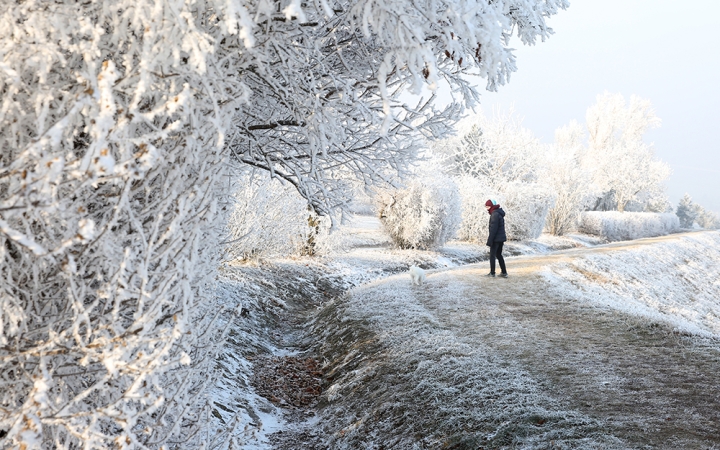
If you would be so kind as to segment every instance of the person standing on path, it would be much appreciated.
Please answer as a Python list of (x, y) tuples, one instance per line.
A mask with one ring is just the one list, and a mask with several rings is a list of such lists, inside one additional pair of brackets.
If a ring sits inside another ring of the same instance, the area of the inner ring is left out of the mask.
[(485, 204), (487, 210), (490, 215), (489, 226), (489, 235), (486, 245), (490, 247), (490, 273), (486, 276), (495, 277), (495, 259), (497, 258), (500, 266), (501, 272), (500, 276), (504, 278), (508, 278), (505, 262), (502, 253), (504, 243), (507, 239), (505, 229), (505, 224), (504, 220), (505, 212), (495, 200), (488, 200)]

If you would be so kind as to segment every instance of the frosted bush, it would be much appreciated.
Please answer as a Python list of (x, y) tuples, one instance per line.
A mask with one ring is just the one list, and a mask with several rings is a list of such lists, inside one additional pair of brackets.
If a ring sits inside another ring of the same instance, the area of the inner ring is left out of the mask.
[(696, 220), (697, 224), (701, 227), (705, 229), (720, 229), (720, 216), (716, 213), (707, 210), (703, 208), (699, 213)]
[(229, 235), (226, 250), (228, 259), (246, 259), (260, 257), (299, 255), (312, 256), (329, 252), (334, 246), (334, 241), (330, 233), (330, 220), (326, 217), (320, 217), (309, 208), (307, 200), (300, 195), (294, 186), (271, 178), (266, 173), (242, 175), (238, 180), (238, 186), (234, 198), (234, 208), (228, 222)]
[(506, 213), (505, 220), (505, 226), (508, 239), (521, 241), (539, 238), (543, 230), (549, 209), (554, 205), (554, 194), (548, 188), (541, 185), (518, 182), (509, 184), (500, 192), (483, 184), (474, 177), (464, 177), (457, 181), (462, 202), (462, 221), (457, 234), (458, 239), (483, 243), (487, 240), (489, 216), (484, 203), (489, 199), (496, 200)]
[(654, 197), (651, 197), (644, 201), (644, 212), (670, 213), (675, 211), (674, 210), (666, 194), (663, 192), (662, 194)]
[(690, 196), (686, 193), (680, 200), (677, 207), (676, 214), (678, 216), (680, 225), (684, 228), (692, 228), (693, 225), (698, 215), (698, 209), (696, 204), (692, 200)]
[(664, 235), (678, 231), (681, 225), (676, 214), (669, 213), (624, 212), (610, 211), (605, 212), (595, 211), (589, 211), (581, 214), (578, 230), (584, 233), (601, 236), (611, 241), (629, 240)]
[(537, 184), (514, 183), (505, 187), (502, 192), (505, 204), (502, 208), (506, 211), (505, 223), (508, 239), (521, 241), (538, 238), (542, 233), (548, 213), (555, 203), (555, 194), (547, 187)]
[(460, 224), (461, 218), (460, 198), (455, 183), (445, 177), (433, 180), (412, 180), (404, 189), (383, 191), (378, 196), (378, 211), (381, 222), (395, 244), (400, 248), (427, 249), (438, 248), (454, 236)]
[(680, 226), (684, 228), (692, 228), (696, 223), (700, 228), (709, 229), (716, 229), (720, 228), (720, 216), (713, 212), (707, 210), (699, 204), (693, 202), (691, 197), (686, 193), (681, 199), (678, 204), (676, 212), (680, 222)]
[(477, 242), (485, 242), (488, 235), (489, 215), (485, 206), (485, 202), (489, 199), (497, 200), (500, 205), (504, 207), (504, 197), (488, 186), (483, 184), (477, 179), (473, 177), (462, 177), (457, 182), (462, 208), (462, 220), (457, 233), (457, 238), (464, 241)]
[(447, 172), (455, 176), (471, 176), (490, 186), (500, 187), (505, 183), (522, 181), (533, 182), (537, 180), (539, 172), (543, 170), (546, 159), (546, 149), (530, 130), (522, 127), (522, 120), (511, 109), (509, 112), (488, 117), (482, 114), (472, 115), (457, 123), (457, 135), (432, 143), (433, 151), (442, 159)]

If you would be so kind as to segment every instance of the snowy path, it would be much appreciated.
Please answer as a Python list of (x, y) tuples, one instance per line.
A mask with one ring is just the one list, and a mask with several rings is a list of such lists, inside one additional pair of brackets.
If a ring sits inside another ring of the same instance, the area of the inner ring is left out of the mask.
[[(700, 264), (687, 258), (704, 247), (720, 256), (719, 234), (678, 235), (508, 260), (509, 279), (483, 277), (487, 263), (430, 273), (424, 287), (411, 287), (407, 275), (393, 277), (355, 290), (342, 314), (367, 329), (356, 336), (356, 343), (349, 354), (325, 353), (335, 359), (324, 433), (333, 435), (329, 448), (383, 448), (411, 448), (414, 444), (422, 448), (474, 448), (516, 446), (523, 448), (714, 448), (720, 445), (720, 346), (716, 338), (687, 333), (671, 323), (609, 307), (580, 296), (581, 291), (560, 290), (547, 271), (576, 263), (595, 284), (618, 282), (619, 273), (587, 273), (580, 260), (617, 257), (630, 254), (647, 259), (646, 251), (675, 249), (677, 261), (662, 261), (668, 273), (682, 274), (681, 265)], [(708, 285), (692, 287), (717, 304), (707, 315), (713, 320), (720, 307), (720, 284), (710, 279)], [(676, 304), (656, 306), (661, 310), (678, 310), (679, 299), (668, 293)], [(704, 315), (697, 326), (713, 329)], [(694, 292), (690, 292), (688, 302), (698, 301)]]
[[(655, 326), (645, 327), (620, 313), (602, 310), (555, 297), (543, 277), (537, 274), (549, 264), (570, 258), (576, 251), (559, 255), (525, 258), (509, 262), (512, 279), (478, 279), (483, 269), (463, 269), (437, 275), (433, 281), (460, 284), (464, 292), (453, 305), (428, 290), (419, 295), (423, 304), (440, 322), (456, 331), (456, 336), (471, 345), (477, 342), (490, 347), (503, 357), (518, 362), (535, 377), (549, 380), (553, 397), (564, 399), (571, 408), (612, 422), (613, 434), (637, 445), (648, 444), (654, 447), (677, 448), (699, 448), (708, 442), (720, 442), (720, 383), (716, 376), (720, 371), (720, 354), (716, 345), (704, 346), (697, 342), (690, 342)], [(612, 246), (617, 251), (629, 245)], [(604, 248), (580, 252), (608, 251)]]

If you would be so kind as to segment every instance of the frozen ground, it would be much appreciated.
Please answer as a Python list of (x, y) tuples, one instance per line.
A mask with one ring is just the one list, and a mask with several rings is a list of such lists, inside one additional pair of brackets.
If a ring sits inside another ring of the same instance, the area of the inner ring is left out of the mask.
[[(286, 260), (252, 266), (227, 266), (222, 286), (229, 301), (248, 311), (237, 323), (221, 362), (224, 373), (213, 394), (215, 420), (236, 423), (235, 431), (226, 436), (242, 448), (401, 448), (717, 448), (720, 444), (720, 389), (715, 377), (720, 367), (720, 281), (720, 234), (712, 231), (592, 247), (600, 242), (588, 237), (542, 238), (536, 243), (509, 246), (510, 252), (519, 256), (509, 260), (510, 279), (483, 279), (487, 263), (467, 264), (484, 259), (485, 247), (455, 242), (438, 252), (393, 251), (371, 217), (344, 231), (344, 251), (320, 260)], [(316, 357), (324, 367), (324, 392), (310, 408), (290, 408), (257, 396), (251, 382), (253, 362), (263, 355)], [(427, 285), (414, 288), (405, 272), (411, 263), (430, 268)]]

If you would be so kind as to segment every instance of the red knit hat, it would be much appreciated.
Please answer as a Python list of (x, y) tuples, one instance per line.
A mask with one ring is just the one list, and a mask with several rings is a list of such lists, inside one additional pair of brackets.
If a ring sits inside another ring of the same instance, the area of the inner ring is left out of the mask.
[(500, 206), (497, 202), (491, 199), (490, 199), (486, 201), (485, 206), (489, 207), (488, 212), (490, 214), (499, 208)]

